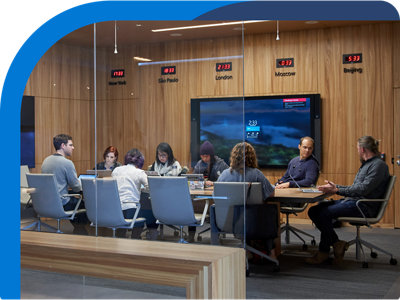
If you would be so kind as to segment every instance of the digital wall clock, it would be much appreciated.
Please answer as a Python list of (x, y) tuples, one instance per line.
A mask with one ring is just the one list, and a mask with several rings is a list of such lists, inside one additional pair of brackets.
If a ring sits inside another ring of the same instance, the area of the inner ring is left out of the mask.
[(161, 67), (161, 75), (169, 75), (176, 74), (176, 66), (163, 66), (165, 67)]
[(224, 63), (216, 63), (216, 70), (217, 72), (228, 71), (232, 71), (232, 62), (226, 62)]
[(277, 68), (294, 67), (294, 58), (278, 58), (280, 59), (276, 59), (276, 68)]
[(111, 78), (121, 78), (125, 76), (125, 70), (123, 69), (113, 69), (115, 70), (111, 70)]
[(344, 54), (343, 57), (343, 64), (361, 63), (362, 63), (362, 53), (358, 53), (356, 54)]

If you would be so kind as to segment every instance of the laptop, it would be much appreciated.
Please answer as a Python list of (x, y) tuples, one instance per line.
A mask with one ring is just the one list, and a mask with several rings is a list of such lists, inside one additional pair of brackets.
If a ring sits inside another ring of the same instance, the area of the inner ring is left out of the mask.
[(289, 175), (293, 181), (294, 182), (301, 192), (306, 193), (322, 193), (320, 194), (324, 193), (320, 191), (316, 188), (310, 188), (312, 187), (308, 188), (300, 187), (300, 186), (293, 177), (289, 174)]
[(87, 179), (92, 179), (96, 178), (96, 175), (94, 174), (80, 174), (78, 178), (80, 181), (82, 178)]
[(204, 190), (204, 185), (205, 183), (203, 174), (181, 174), (181, 176), (186, 177), (188, 181), (189, 185), (189, 188), (192, 190)]
[[(111, 177), (112, 170), (97, 170), (97, 176), (98, 178)], [(88, 170), (87, 169), (86, 174), (92, 175), (95, 175), (96, 174), (96, 170)]]
[(149, 176), (160, 176), (160, 174), (156, 171), (145, 171), (146, 175)]

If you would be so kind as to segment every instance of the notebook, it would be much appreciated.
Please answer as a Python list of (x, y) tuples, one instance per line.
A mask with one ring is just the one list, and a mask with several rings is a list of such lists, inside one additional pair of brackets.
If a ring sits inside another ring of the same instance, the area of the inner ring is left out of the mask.
[(192, 190), (202, 190), (204, 189), (204, 185), (205, 183), (203, 174), (183, 174), (180, 176), (183, 176), (187, 178), (188, 180), (189, 188)]
[[(112, 170), (97, 170), (97, 176), (98, 178), (111, 177)], [(87, 169), (86, 174), (92, 175), (95, 175), (96, 174), (96, 170), (88, 170)]]

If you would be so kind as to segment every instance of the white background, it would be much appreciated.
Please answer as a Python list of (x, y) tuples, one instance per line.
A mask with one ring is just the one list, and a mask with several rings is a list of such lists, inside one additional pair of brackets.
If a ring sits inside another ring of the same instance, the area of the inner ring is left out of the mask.
[[(0, 48), (0, 91), (2, 91), (5, 78), (12, 62), (17, 53), (24, 43), (39, 27), (52, 18), (61, 13), (69, 9), (85, 3), (95, 2), (94, 1), (82, 0), (69, 0), (65, 1), (53, 0), (6, 0), (0, 2), (0, 37), (1, 41)], [(396, 0), (388, 0), (387, 2), (392, 4), (399, 12), (400, 6), (400, 1)]]

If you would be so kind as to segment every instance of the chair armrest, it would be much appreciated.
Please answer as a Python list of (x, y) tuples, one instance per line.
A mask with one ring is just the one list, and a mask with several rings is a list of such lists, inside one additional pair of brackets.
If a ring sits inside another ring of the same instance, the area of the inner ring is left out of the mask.
[(36, 192), (36, 188), (22, 188), (21, 191), (29, 194), (32, 194)]
[(382, 202), (387, 201), (384, 199), (360, 199), (356, 201), (356, 204), (357, 208), (364, 219), (366, 223), (366, 224), (369, 228), (370, 226), (369, 222), (367, 218), (359, 206), (359, 203), (362, 202)]
[(72, 219), (70, 220), (73, 220), (78, 209), (82, 200), (82, 195), (80, 194), (63, 194), (65, 195), (61, 195), (67, 197), (73, 197), (71, 196), (79, 198), (79, 200), (76, 205), (73, 211), (73, 213), (70, 218)]
[(132, 229), (133, 228), (135, 223), (141, 207), (140, 203), (136, 203), (136, 208), (135, 213), (132, 219), (132, 221), (129, 227)]

